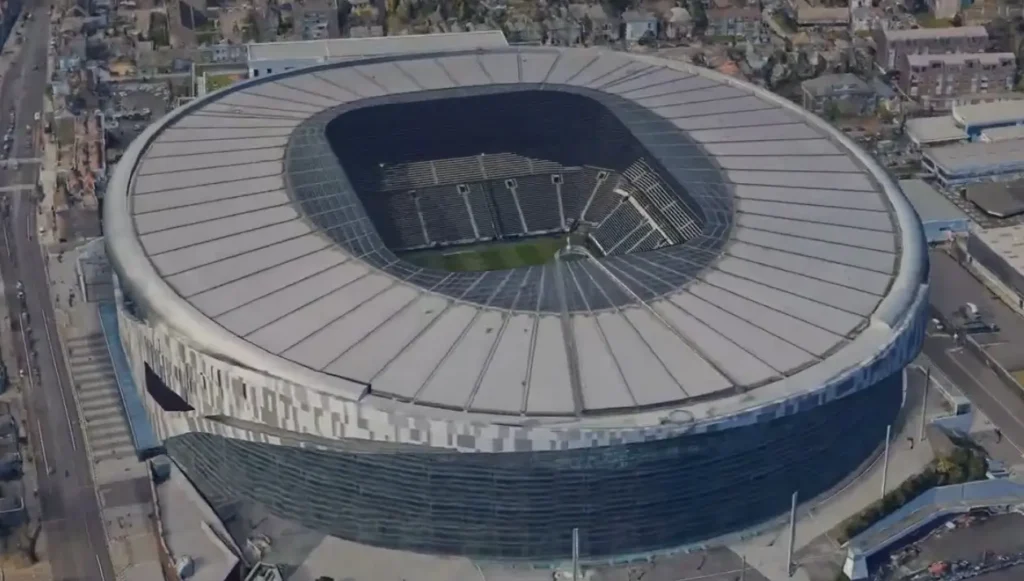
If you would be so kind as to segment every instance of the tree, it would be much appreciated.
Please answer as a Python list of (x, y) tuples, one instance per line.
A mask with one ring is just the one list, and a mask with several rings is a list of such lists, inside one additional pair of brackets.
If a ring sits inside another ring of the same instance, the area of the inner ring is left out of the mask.
[(831, 100), (826, 103), (824, 110), (824, 116), (827, 121), (833, 122), (837, 120), (841, 115), (841, 111), (839, 105), (835, 101)]

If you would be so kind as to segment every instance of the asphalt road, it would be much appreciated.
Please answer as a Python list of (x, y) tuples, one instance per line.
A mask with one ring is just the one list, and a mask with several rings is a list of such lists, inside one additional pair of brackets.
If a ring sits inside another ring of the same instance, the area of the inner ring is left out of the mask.
[[(949, 336), (929, 335), (925, 340), (924, 353), (1001, 431), (1005, 439), (1012, 443), (1019, 453), (1024, 454), (1024, 394), (1014, 391), (1004, 383), (972, 352), (957, 347)], [(932, 252), (931, 303), (940, 312), (950, 312), (966, 302), (975, 302), (1001, 329), (997, 338), (1000, 342), (1018, 345), (1024, 350), (1024, 324), (1017, 315), (993, 298), (986, 288), (951, 258), (941, 253)]]
[[(65, 581), (113, 581), (114, 576), (73, 396), (72, 386), (59, 344), (43, 255), (37, 240), (36, 209), (29, 191), (7, 193), (8, 212), (2, 219), (3, 233), (0, 266), (5, 283), (5, 294), (12, 319), (24, 310), (20, 331), (15, 333), (18, 356), (27, 378), (28, 437), (34, 445), (44, 531), (54, 579)], [(12, 157), (33, 158), (40, 155), (33, 136), (25, 132), (25, 125), (39, 126), (33, 119), (35, 112), (41, 111), (46, 80), (46, 57), (49, 34), (48, 0), (37, 0), (25, 9), (34, 11), (34, 18), (25, 29), (23, 46), (0, 86), (0, 133), (6, 133), (11, 106), (16, 109), (15, 136)], [(37, 184), (38, 164), (22, 164), (17, 170), (9, 169), (0, 173), (0, 185), (7, 186)], [(24, 286), (24, 300), (18, 297), (16, 283), (20, 280)]]

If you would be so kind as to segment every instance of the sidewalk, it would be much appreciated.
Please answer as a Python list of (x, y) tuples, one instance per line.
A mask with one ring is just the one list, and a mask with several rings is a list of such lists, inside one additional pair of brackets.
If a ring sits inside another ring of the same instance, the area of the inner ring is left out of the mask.
[(77, 284), (76, 261), (80, 250), (65, 251), (62, 260), (48, 254), (48, 270), (61, 344), (74, 386), (74, 398), (81, 422), (114, 569), (119, 580), (154, 581), (163, 577), (148, 464), (137, 460), (96, 305), (84, 302)]
[[(829, 498), (817, 499), (809, 504), (798, 507), (794, 556), (798, 568), (792, 578), (786, 574), (787, 526), (783, 525), (773, 530), (731, 546), (736, 553), (746, 557), (747, 562), (772, 581), (811, 581), (811, 577), (806, 569), (823, 562), (840, 562), (845, 555), (835, 540), (827, 535), (849, 517), (881, 498), (883, 464), (878, 457), (870, 466), (845, 487)], [(893, 427), (886, 487), (886, 491), (893, 491), (907, 478), (922, 471), (935, 455), (928, 441), (917, 442), (922, 410), (923, 376), (909, 370), (906, 411), (901, 422)], [(937, 397), (928, 397), (928, 417), (934, 417), (940, 404)], [(910, 449), (909, 438), (915, 439), (915, 446)]]

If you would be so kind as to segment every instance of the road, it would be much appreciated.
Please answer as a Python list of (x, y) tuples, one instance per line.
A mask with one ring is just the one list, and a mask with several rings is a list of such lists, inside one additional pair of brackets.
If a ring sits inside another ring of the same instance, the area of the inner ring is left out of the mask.
[[(1024, 393), (1014, 391), (999, 379), (991, 369), (970, 351), (957, 347), (950, 337), (930, 334), (925, 340), (924, 353), (994, 424), (1019, 453), (1024, 454)], [(1019, 345), (1024, 350), (1024, 320), (991, 295), (986, 288), (952, 258), (941, 252), (932, 252), (931, 257), (931, 303), (936, 310), (947, 314), (971, 301), (1002, 328), (991, 341), (997, 344)]]
[[(42, 251), (37, 241), (36, 208), (30, 192), (7, 192), (8, 211), (1, 222), (3, 232), (0, 266), (5, 284), (5, 293), (12, 320), (24, 309), (25, 315), (15, 335), (19, 361), (26, 374), (27, 436), (34, 445), (44, 532), (54, 578), (63, 581), (113, 581), (114, 577), (90, 469), (72, 393), (72, 385), (59, 343)], [(13, 158), (35, 158), (40, 154), (33, 136), (25, 131), (25, 125), (39, 126), (32, 117), (42, 109), (47, 67), (46, 59), (49, 34), (48, 0), (38, 0), (25, 9), (32, 10), (35, 18), (26, 25), (24, 44), (0, 86), (0, 132), (6, 133), (12, 106), (16, 112)], [(0, 184), (5, 187), (38, 183), (38, 164), (21, 164), (17, 170), (10, 169), (0, 172)], [(24, 286), (24, 302), (17, 295), (16, 283), (19, 279)]]

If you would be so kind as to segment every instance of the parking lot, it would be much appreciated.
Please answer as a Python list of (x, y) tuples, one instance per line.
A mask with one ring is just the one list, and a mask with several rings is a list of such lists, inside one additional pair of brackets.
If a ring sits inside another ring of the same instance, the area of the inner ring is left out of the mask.
[[(987, 518), (954, 528), (940, 526), (931, 534), (913, 546), (914, 556), (882, 579), (899, 579), (901, 575), (926, 568), (937, 562), (966, 562), (968, 570), (980, 564), (998, 562), (998, 557), (1017, 554), (1024, 550), (1024, 516), (1017, 514), (1008, 514)], [(1020, 566), (972, 577), (979, 581), (1020, 581), (1024, 576), (1024, 567)]]

